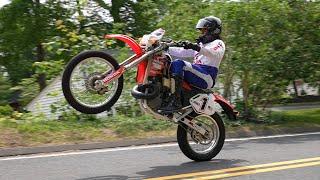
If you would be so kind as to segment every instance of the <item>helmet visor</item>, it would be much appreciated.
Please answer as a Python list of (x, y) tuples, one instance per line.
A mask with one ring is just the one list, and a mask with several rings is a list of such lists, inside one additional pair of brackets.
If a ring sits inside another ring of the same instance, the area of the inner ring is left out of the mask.
[(204, 19), (200, 19), (197, 24), (196, 27), (196, 29), (199, 29), (206, 28), (206, 24), (208, 23), (207, 20)]

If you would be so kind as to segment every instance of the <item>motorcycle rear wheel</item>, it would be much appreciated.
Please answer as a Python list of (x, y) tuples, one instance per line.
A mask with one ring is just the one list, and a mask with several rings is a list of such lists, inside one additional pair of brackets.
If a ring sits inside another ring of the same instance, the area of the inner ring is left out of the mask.
[(92, 82), (88, 80), (99, 75), (107, 72), (109, 73), (119, 69), (119, 65), (115, 59), (107, 53), (100, 51), (85, 51), (72, 58), (71, 60), (67, 65), (63, 73), (62, 80), (62, 87), (63, 93), (68, 103), (75, 109), (83, 113), (90, 114), (97, 114), (108, 110), (116, 103), (120, 96), (123, 88), (123, 76), (120, 77), (107, 85), (111, 87), (111, 88), (101, 95), (88, 85)]
[[(225, 129), (224, 124), (220, 116), (216, 113), (211, 116), (200, 114), (193, 113), (192, 120), (195, 123), (202, 126), (207, 130), (212, 132), (209, 140), (205, 141), (196, 141), (196, 137), (201, 135), (195, 132), (191, 133), (190, 129), (186, 125), (182, 124), (178, 126), (177, 131), (177, 139), (179, 146), (181, 150), (186, 156), (192, 160), (197, 161), (208, 161), (215, 157), (221, 150), (223, 146), (225, 139)], [(201, 146), (200, 150), (196, 148)], [(208, 124), (211, 122), (213, 124)]]

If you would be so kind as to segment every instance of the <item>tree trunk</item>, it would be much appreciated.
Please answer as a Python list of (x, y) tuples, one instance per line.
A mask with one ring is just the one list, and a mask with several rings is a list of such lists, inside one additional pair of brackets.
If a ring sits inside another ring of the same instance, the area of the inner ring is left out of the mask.
[(112, 6), (110, 12), (110, 13), (112, 16), (114, 20), (114, 23), (118, 23), (121, 22), (120, 12), (120, 8), (124, 5), (124, 1), (122, 0), (112, 0), (111, 3), (112, 1)]
[[(39, 85), (40, 91), (44, 89), (46, 86), (46, 74), (42, 73), (40, 73), (37, 78), (37, 81)], [(37, 61), (40, 62), (44, 61), (44, 49), (41, 43), (40, 42), (37, 46)]]
[(84, 20), (84, 15), (81, 10), (82, 8), (79, 0), (76, 0), (77, 6), (77, 10), (79, 18), (78, 17), (79, 23), (79, 32), (81, 33), (83, 31), (85, 23), (83, 20)]
[(243, 94), (244, 110), (244, 116), (247, 120), (249, 117), (249, 113), (250, 115), (249, 108), (249, 71), (245, 71), (242, 79), (242, 84)]
[(229, 71), (225, 72), (225, 75), (223, 85), (224, 89), (223, 90), (223, 96), (228, 99), (230, 100), (231, 98), (231, 88), (233, 84), (232, 85), (232, 81), (234, 74), (233, 70), (229, 69), (227, 70)]
[(232, 57), (232, 50), (229, 46), (226, 51), (224, 63), (225, 64), (225, 68), (223, 82), (223, 96), (231, 101), (231, 90), (233, 86), (233, 80), (232, 82), (235, 73), (233, 65), (231, 61)]
[[(44, 61), (45, 57), (45, 54), (44, 49), (42, 43), (41, 44), (42, 39), (40, 38), (43, 36), (39, 34), (43, 33), (41, 31), (41, 16), (40, 18), (41, 12), (40, 14), (41, 8), (40, 0), (35, 0), (35, 27), (39, 28), (39, 32), (37, 32), (39, 36), (38, 35), (37, 40), (36, 53), (37, 51), (36, 58), (38, 62), (40, 62)], [(46, 76), (44, 73), (40, 73), (37, 78), (37, 81), (39, 85), (40, 91), (44, 89), (46, 86)]]
[(295, 94), (295, 97), (298, 97), (298, 91), (297, 87), (296, 82), (297, 81), (293, 80), (293, 86)]

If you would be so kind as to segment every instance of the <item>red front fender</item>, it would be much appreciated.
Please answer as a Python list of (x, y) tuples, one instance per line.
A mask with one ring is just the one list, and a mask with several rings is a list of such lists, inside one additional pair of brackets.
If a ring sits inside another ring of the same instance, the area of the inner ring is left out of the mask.
[(115, 38), (124, 42), (128, 45), (129, 45), (132, 50), (137, 56), (138, 57), (140, 57), (143, 53), (143, 51), (139, 44), (133, 39), (130, 37), (125, 35), (119, 34), (112, 34), (108, 35), (105, 35), (105, 38), (109, 39), (111, 38)]
[[(108, 39), (113, 38), (115, 38), (124, 42), (128, 45), (129, 45), (132, 50), (136, 55), (138, 57), (140, 57), (143, 53), (143, 51), (141, 47), (135, 40), (128, 36), (119, 34), (109, 34), (111, 35), (107, 35), (104, 37)], [(136, 80), (138, 84), (142, 84), (144, 79), (146, 69), (147, 65), (147, 62), (145, 61), (141, 61), (143, 62), (139, 63), (137, 73)]]

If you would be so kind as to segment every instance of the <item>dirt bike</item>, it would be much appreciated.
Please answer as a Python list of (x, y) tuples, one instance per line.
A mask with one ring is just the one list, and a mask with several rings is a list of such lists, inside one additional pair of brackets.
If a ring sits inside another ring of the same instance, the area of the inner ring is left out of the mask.
[(177, 133), (177, 141), (182, 152), (189, 158), (196, 161), (205, 161), (210, 160), (218, 154), (223, 146), (225, 138), (225, 129), (224, 124), (217, 110), (219, 107), (230, 119), (235, 119), (237, 114), (232, 105), (220, 95), (212, 92), (211, 90), (198, 88), (183, 81), (183, 92), (181, 96), (183, 108), (176, 112), (164, 114), (159, 110), (162, 104), (168, 102), (168, 97), (175, 91), (174, 82), (169, 71), (170, 65), (172, 58), (167, 51), (168, 47), (175, 46), (182, 46), (177, 42), (170, 42), (162, 40), (165, 32), (163, 29), (158, 29), (150, 34), (144, 35), (139, 43), (130, 37), (125, 35), (117, 34), (106, 35), (105, 38), (115, 38), (124, 42), (131, 48), (134, 54), (120, 64), (110, 55), (103, 51), (86, 51), (82, 52), (73, 58), (67, 65), (63, 74), (62, 81), (62, 87), (64, 95), (68, 103), (74, 108), (82, 113), (95, 114), (103, 112), (110, 109), (118, 100), (123, 89), (124, 80), (123, 75), (127, 70), (137, 66), (136, 85), (131, 92), (132, 96), (138, 100), (141, 108), (144, 112), (150, 114), (157, 119), (167, 120), (172, 122), (178, 124)]

